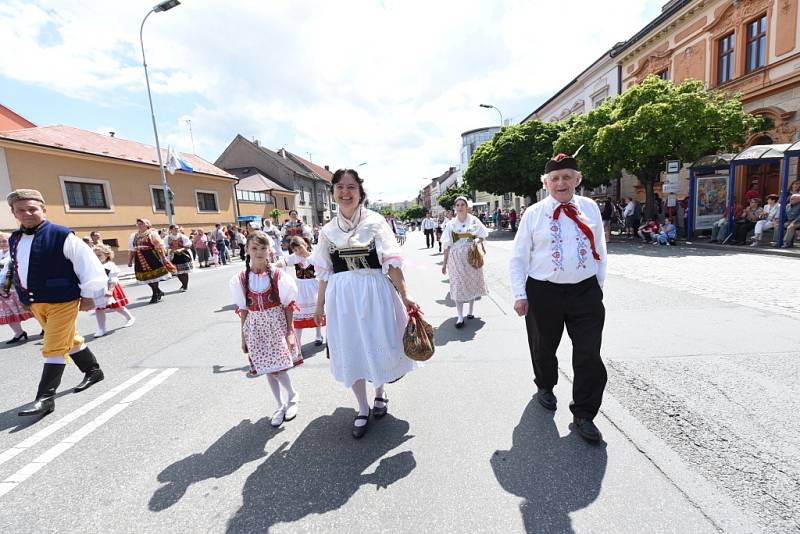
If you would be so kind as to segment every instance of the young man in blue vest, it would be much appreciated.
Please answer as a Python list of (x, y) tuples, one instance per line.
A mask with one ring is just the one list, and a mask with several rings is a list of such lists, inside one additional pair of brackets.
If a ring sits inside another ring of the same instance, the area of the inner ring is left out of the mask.
[[(103, 372), (94, 356), (78, 332), (76, 324), (78, 312), (94, 310), (94, 297), (103, 294), (107, 284), (107, 274), (92, 250), (68, 228), (47, 221), (45, 204), (41, 193), (35, 190), (19, 189), (9, 194), (7, 200), (13, 214), (20, 223), (20, 228), (11, 235), (10, 242), (11, 260), (7, 266), (8, 272), (4, 280), (12, 280), (21, 301), (28, 306), (44, 330), (43, 354), (45, 361), (35, 401), (31, 407), (17, 414), (21, 416), (44, 415), (54, 411), (54, 399), (66, 365), (67, 355), (85, 375), (74, 391), (83, 391), (104, 378)], [(4, 284), (3, 293), (9, 292), (8, 284)]]

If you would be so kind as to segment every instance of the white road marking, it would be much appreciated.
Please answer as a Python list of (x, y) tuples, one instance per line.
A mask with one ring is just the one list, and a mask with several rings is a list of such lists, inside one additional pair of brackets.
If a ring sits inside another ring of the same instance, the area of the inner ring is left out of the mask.
[(19, 455), (90, 411), (99, 406), (148, 376), (158, 369), (146, 369), (103, 394), (81, 407), (75, 410), (59, 420), (27, 438), (14, 447), (0, 453), (0, 465)]
[[(170, 368), (161, 372), (138, 389), (60, 442), (46, 451), (34, 460), (0, 483), (0, 497), (8, 493), (56, 458), (76, 444), (85, 437), (131, 405), (135, 401), (163, 382), (170, 376), (179, 370), (176, 368)], [(154, 372), (153, 368), (147, 371)]]

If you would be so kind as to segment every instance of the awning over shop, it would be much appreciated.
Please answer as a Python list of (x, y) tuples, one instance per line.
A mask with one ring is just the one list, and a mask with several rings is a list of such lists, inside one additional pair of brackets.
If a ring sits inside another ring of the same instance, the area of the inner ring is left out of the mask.
[(778, 159), (783, 158), (786, 149), (791, 146), (788, 144), (773, 144), (771, 145), (755, 145), (747, 148), (734, 157), (734, 163), (767, 159)]
[(246, 216), (240, 216), (236, 219), (240, 222), (261, 221), (261, 217), (259, 216), (253, 215), (250, 215)]
[(729, 169), (731, 161), (735, 158), (736, 154), (726, 153), (727, 154), (710, 155), (702, 157), (690, 165), (690, 168), (696, 173), (711, 172), (724, 169)]

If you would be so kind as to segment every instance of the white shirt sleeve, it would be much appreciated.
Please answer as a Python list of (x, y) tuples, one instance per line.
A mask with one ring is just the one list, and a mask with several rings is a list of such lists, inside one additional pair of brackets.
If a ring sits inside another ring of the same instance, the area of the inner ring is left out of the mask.
[(476, 228), (476, 236), (483, 239), (487, 238), (489, 234), (488, 230), (485, 225), (481, 222), (479, 218), (473, 217)]
[(278, 270), (278, 289), (280, 297), (281, 305), (285, 307), (292, 303), (295, 299), (297, 295), (297, 286), (292, 276), (288, 276)]
[(402, 268), (404, 263), (400, 247), (394, 233), (388, 223), (383, 219), (379, 225), (378, 231), (375, 238), (376, 244), (376, 251), (378, 254), (384, 274), (387, 274), (390, 267)]
[(131, 251), (135, 250), (135, 244), (134, 246), (135, 238), (136, 233), (132, 233), (129, 237), (128, 244), (128, 250)]
[(103, 264), (104, 270), (109, 270), (108, 279), (108, 285), (114, 285), (119, 282), (119, 278), (120, 270), (118, 266), (112, 261), (108, 261), (107, 263)]
[(327, 281), (329, 276), (333, 273), (333, 267), (329, 249), (330, 244), (328, 239), (324, 232), (320, 231), (319, 236), (318, 243), (314, 248), (311, 256), (308, 261), (314, 265), (317, 278), (323, 281)]
[(526, 288), (525, 290), (529, 269), (530, 255), (533, 244), (533, 209), (529, 208), (523, 216), (517, 230), (513, 243), (511, 256), (509, 262), (509, 267), (511, 278), (511, 286), (515, 300), (527, 299)]
[(108, 277), (101, 263), (90, 247), (74, 234), (70, 233), (64, 243), (63, 250), (64, 256), (72, 262), (75, 273), (79, 280), (79, 285), (81, 292), (81, 296), (85, 298), (95, 298), (104, 295), (108, 281)]
[(230, 279), (229, 284), (229, 288), (233, 304), (237, 306), (238, 309), (246, 309), (246, 300), (243, 288), (239, 276), (241, 275), (237, 274)]

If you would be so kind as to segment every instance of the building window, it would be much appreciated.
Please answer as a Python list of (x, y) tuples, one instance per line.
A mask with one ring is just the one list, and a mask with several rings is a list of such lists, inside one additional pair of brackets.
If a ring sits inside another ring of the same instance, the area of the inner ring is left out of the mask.
[[(152, 205), (154, 213), (159, 212), (166, 212), (165, 203), (164, 191), (163, 187), (150, 185), (150, 188)], [(172, 213), (175, 214), (174, 203), (174, 194), (171, 194), (170, 202), (171, 208)]]
[(667, 81), (670, 79), (669, 70), (670, 69), (665, 69), (655, 74), (661, 79)]
[(284, 208), (285, 210), (289, 210), (288, 198), (286, 197), (283, 198)]
[(109, 205), (106, 198), (104, 185), (99, 183), (92, 183), (69, 181), (64, 180), (64, 185), (68, 205), (72, 209), (109, 209)]
[(198, 212), (218, 212), (217, 193), (212, 191), (195, 191), (197, 203)]
[(746, 68), (746, 72), (750, 73), (764, 66), (766, 62), (766, 17), (765, 15), (747, 24)]
[(305, 191), (304, 187), (301, 187), (299, 191), (300, 195), (299, 205), (303, 206), (305, 205)]
[(718, 63), (718, 84), (722, 84), (732, 80), (734, 72), (734, 57), (735, 37), (733, 32), (718, 40), (718, 48), (719, 52)]

